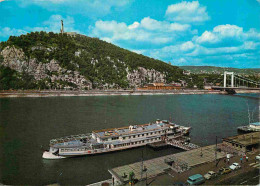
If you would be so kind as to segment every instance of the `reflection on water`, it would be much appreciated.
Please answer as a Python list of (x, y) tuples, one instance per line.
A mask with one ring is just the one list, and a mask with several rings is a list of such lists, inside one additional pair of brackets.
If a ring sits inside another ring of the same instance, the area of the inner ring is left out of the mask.
[[(219, 141), (224, 137), (237, 134), (236, 128), (240, 126), (248, 123), (247, 110), (247, 101), (251, 110), (258, 108), (260, 102), (256, 99), (249, 99), (248, 97), (219, 95), (158, 95), (154, 96), (112, 96), (90, 97), (61, 97), (39, 98), (8, 98), (0, 99), (0, 183), (9, 184), (49, 184), (58, 182), (62, 184), (89, 184), (98, 181), (111, 178), (107, 170), (114, 167), (131, 163), (141, 160), (142, 151), (144, 151), (144, 158), (148, 159), (172, 153), (180, 152), (182, 150), (171, 148), (155, 151), (149, 148), (145, 147), (100, 155), (58, 160), (44, 160), (41, 158), (43, 149), (48, 148), (48, 144), (50, 139), (56, 138), (68, 135), (86, 133), (99, 129), (109, 128), (148, 123), (157, 119), (167, 119), (171, 118), (175, 123), (192, 127), (191, 136), (192, 142), (199, 145), (203, 145), (214, 144), (217, 135)], [(252, 117), (257, 121), (259, 112)]]

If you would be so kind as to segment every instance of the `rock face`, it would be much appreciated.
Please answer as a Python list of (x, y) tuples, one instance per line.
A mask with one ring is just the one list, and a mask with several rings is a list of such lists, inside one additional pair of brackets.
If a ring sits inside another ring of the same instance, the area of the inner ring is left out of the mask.
[[(59, 64), (59, 62), (53, 59), (46, 63), (41, 62), (34, 58), (30, 59), (27, 59), (22, 49), (12, 46), (8, 46), (2, 50), (0, 54), (2, 55), (4, 59), (2, 65), (9, 67), (14, 70), (21, 72), (25, 72), (33, 76), (35, 80), (40, 81), (44, 81), (46, 85), (50, 88), (69, 89), (92, 89), (92, 83), (83, 76), (77, 71), (73, 71), (62, 68)], [(121, 61), (118, 61), (118, 64), (116, 63), (108, 57), (106, 58), (112, 63), (111, 68), (114, 68), (119, 73), (117, 64), (121, 65), (121, 70), (125, 70), (128, 83), (130, 87), (139, 87), (144, 85), (147, 83), (152, 83), (156, 82), (165, 83), (166, 81), (166, 75), (160, 72), (153, 69), (148, 69), (141, 67), (139, 67), (135, 70), (130, 71), (125, 63)], [(104, 82), (99, 88), (105, 88), (103, 89), (114, 88), (120, 88), (115, 83), (109, 84)], [(30, 48), (33, 50), (39, 49), (48, 51), (48, 49), (41, 46), (37, 46)], [(92, 58), (90, 62), (93, 66), (99, 63), (97, 59)], [(79, 57), (82, 51), (79, 51), (74, 54)], [(77, 67), (79, 66), (75, 64)]]
[(129, 72), (127, 69), (127, 78), (129, 82), (129, 86), (132, 87), (139, 87), (145, 84), (146, 83), (150, 82), (159, 83), (164, 83), (166, 82), (165, 77), (166, 77), (165, 74), (162, 73), (153, 69), (146, 69), (142, 67), (138, 67), (138, 69), (137, 70), (133, 70), (133, 72)]
[(8, 46), (1, 51), (1, 55), (3, 56), (4, 60), (2, 64), (3, 65), (8, 67), (19, 72), (25, 72), (33, 76), (34, 76), (35, 80), (46, 80), (47, 85), (51, 88), (51, 87), (60, 88), (73, 88), (70, 84), (74, 84), (77, 89), (92, 89), (92, 83), (83, 76), (77, 71), (73, 71), (62, 68), (56, 60), (52, 59), (49, 63), (45, 63), (39, 62), (35, 59), (26, 59), (24, 53), (21, 49), (14, 47), (10, 47)]

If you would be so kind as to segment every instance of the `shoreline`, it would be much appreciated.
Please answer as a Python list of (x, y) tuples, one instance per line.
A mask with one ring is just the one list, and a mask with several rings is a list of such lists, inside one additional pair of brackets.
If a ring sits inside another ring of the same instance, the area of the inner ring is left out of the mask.
[[(224, 95), (227, 94), (226, 92), (217, 90), (193, 90), (189, 89), (191, 90), (170, 90), (172, 91), (166, 90), (153, 90), (147, 91), (149, 90), (142, 91), (138, 90), (100, 90), (78, 91), (56, 91), (52, 90), (44, 91), (35, 91), (31, 90), (19, 91), (0, 91), (0, 98), (5, 98), (26, 97), (62, 97), (83, 96), (123, 96), (150, 95), (184, 95), (205, 94), (220, 94)], [(260, 91), (244, 90), (239, 90), (241, 91), (237, 91), (237, 93), (260, 93)]]
[(85, 96), (122, 96), (143, 95), (177, 95), (208, 94), (226, 94), (226, 92), (217, 90), (170, 90), (172, 91), (166, 90), (155, 90), (147, 91), (149, 90), (142, 91), (138, 90), (99, 90), (79, 91), (53, 91), (55, 90), (47, 91), (32, 91), (27, 90), (23, 91), (0, 91), (0, 98), (4, 98), (25, 97), (60, 97)]

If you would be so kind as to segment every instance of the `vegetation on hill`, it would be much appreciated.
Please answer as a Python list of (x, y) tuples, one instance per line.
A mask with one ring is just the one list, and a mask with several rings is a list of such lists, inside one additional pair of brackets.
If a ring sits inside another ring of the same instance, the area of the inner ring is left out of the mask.
[[(40, 62), (47, 63), (53, 59), (57, 60), (62, 67), (71, 70), (77, 70), (94, 84), (92, 85), (105, 83), (112, 84), (116, 84), (120, 87), (124, 88), (128, 87), (128, 82), (126, 76), (126, 67), (131, 72), (139, 67), (143, 67), (147, 69), (154, 69), (160, 72), (165, 73), (167, 82), (177, 81), (183, 77), (182, 70), (175, 66), (170, 65), (161, 61), (150, 58), (121, 48), (114, 45), (98, 39), (99, 38), (91, 38), (86, 36), (76, 35), (76, 37), (72, 37), (66, 34), (57, 34), (50, 32), (48, 33), (40, 31), (42, 32), (34, 32), (16, 37), (11, 35), (7, 42), (0, 42), (0, 50), (8, 46), (15, 46), (23, 49), (24, 52), (27, 59), (35, 58)], [(75, 55), (78, 51), (79, 56)]]
[(37, 85), (35, 81), (32, 76), (31, 76), (26, 73), (18, 73), (17, 71), (13, 70), (8, 67), (0, 66), (0, 90), (19, 89), (33, 89), (37, 88)]
[[(147, 57), (143, 55), (135, 53), (98, 39), (80, 35), (73, 37), (66, 34), (58, 34), (51, 32), (48, 33), (40, 31), (42, 32), (34, 32), (19, 36), (12, 36), (5, 42), (0, 42), (0, 52), (8, 46), (13, 46), (22, 49), (25, 55), (26, 60), (36, 59), (37, 63), (49, 64), (51, 60), (55, 59), (62, 68), (73, 71), (77, 71), (87, 79), (91, 81), (93, 88), (98, 88), (102, 85), (108, 84), (111, 85), (116, 85), (113, 87), (130, 88), (129, 79), (127, 79), (127, 74), (136, 70), (140, 67), (151, 70), (152, 69), (165, 75), (165, 79), (166, 83), (176, 82), (180, 82), (180, 80), (185, 80), (189, 88), (193, 88), (195, 84), (199, 88), (203, 88), (205, 82), (210, 83), (214, 83), (221, 82), (221, 73), (215, 73), (215, 71), (223, 73), (224, 69), (217, 67), (180, 67), (173, 66), (162, 61)], [(43, 79), (36, 81), (33, 76), (28, 75), (26, 72), (18, 72), (2, 65), (1, 64), (4, 60), (0, 54), (0, 90), (13, 89), (39, 89), (56, 88), (55, 83), (51, 82), (51, 79)], [(58, 84), (65, 86), (76, 87), (74, 83), (63, 81), (59, 81)], [(153, 78), (149, 79), (142, 80), (143, 84), (153, 82)], [(184, 75), (182, 69), (188, 70), (193, 73), (189, 75)]]

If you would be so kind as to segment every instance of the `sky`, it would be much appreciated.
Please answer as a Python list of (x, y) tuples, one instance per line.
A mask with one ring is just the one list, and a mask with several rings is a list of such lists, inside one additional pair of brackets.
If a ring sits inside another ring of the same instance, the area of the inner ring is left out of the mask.
[(6, 41), (12, 35), (17, 36), (34, 31), (60, 32), (60, 19), (64, 21), (65, 32), (70, 32), (72, 31), (92, 37), (97, 37), (103, 40), (134, 52), (167, 62), (171, 62), (172, 65), (183, 66), (189, 65), (200, 66), (213, 66), (243, 68), (260, 68), (260, 0), (162, 0), (55, 0), (0, 0), (0, 41)]

